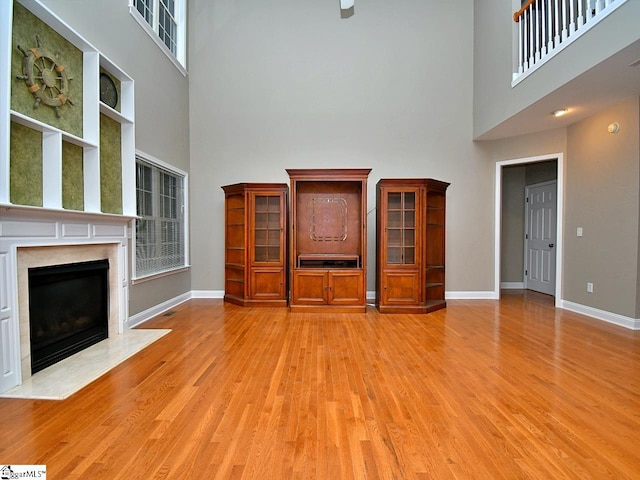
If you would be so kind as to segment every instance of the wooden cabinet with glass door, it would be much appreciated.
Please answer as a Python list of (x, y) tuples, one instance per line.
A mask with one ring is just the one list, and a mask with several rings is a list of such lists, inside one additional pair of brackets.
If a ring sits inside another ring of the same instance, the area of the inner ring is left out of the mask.
[(381, 179), (377, 185), (377, 254), (376, 289), (376, 306), (381, 313), (424, 313), (445, 307), (444, 293), (445, 253), (444, 249), (445, 229), (445, 196), (448, 183), (430, 179)]
[(287, 246), (286, 224), (287, 216), (286, 212), (288, 188), (287, 184), (255, 183), (241, 183), (222, 187), (225, 193), (225, 301), (241, 305), (287, 306), (286, 250)]

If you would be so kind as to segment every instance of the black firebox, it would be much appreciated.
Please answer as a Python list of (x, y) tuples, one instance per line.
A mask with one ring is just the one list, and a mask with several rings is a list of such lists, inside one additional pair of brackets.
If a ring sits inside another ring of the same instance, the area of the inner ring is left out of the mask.
[(33, 268), (28, 269), (29, 285), (29, 301), (31, 364), (32, 374), (64, 359), (108, 337), (109, 295), (109, 284), (108, 277), (109, 261), (105, 259), (93, 261)]

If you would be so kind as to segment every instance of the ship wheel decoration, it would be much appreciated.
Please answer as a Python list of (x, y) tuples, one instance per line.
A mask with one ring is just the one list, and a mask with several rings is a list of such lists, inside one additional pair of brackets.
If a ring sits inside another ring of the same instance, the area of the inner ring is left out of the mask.
[(15, 78), (25, 81), (28, 89), (35, 96), (34, 108), (38, 108), (41, 103), (55, 109), (56, 118), (60, 118), (60, 107), (66, 104), (73, 105), (72, 101), (68, 98), (69, 83), (71, 79), (65, 71), (65, 67), (61, 64), (56, 55), (41, 46), (40, 39), (36, 34), (37, 47), (26, 50), (19, 45), (17, 47), (24, 55), (22, 70), (22, 75)]

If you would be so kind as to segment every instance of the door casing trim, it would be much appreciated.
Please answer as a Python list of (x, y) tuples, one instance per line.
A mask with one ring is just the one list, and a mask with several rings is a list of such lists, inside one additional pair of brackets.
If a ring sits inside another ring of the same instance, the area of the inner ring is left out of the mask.
[(556, 232), (556, 274), (555, 297), (555, 306), (560, 308), (562, 304), (562, 295), (563, 273), (562, 269), (563, 261), (563, 226), (564, 216), (565, 162), (563, 153), (554, 153), (530, 157), (526, 157), (496, 162), (495, 172), (494, 195), (494, 283), (493, 299), (500, 299), (501, 244), (502, 190), (502, 172), (504, 167), (509, 166), (547, 161), (557, 160), (557, 199)]

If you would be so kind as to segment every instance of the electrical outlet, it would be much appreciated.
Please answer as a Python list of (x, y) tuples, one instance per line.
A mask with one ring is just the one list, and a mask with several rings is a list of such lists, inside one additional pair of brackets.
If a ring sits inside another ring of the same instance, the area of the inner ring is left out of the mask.
[(593, 283), (589, 282), (587, 284), (587, 292), (589, 293), (593, 293), (593, 287), (594, 287)]
[(577, 237), (582, 237), (583, 235), (583, 228), (581, 227), (577, 227)]

